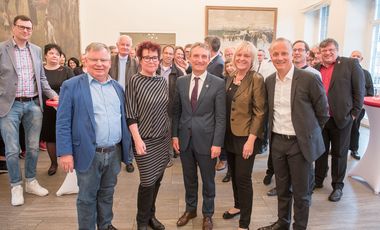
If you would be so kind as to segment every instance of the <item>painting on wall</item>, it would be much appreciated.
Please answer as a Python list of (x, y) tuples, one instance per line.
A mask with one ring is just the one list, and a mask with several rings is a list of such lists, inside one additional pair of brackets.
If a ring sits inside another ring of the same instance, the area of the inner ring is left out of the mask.
[(79, 10), (79, 0), (7, 0), (0, 0), (0, 41), (4, 41), (8, 39), (12, 36), (12, 29), (14, 17), (21, 14), (30, 17), (33, 23), (33, 31), (31, 39), (31, 42), (43, 48), (47, 43), (54, 43), (58, 44), (66, 55), (67, 59), (73, 56), (79, 58), (80, 50)]
[(215, 35), (221, 38), (222, 44), (222, 48), (233, 46), (235, 46), (242, 41), (250, 41), (259, 49), (268, 50), (271, 43), (276, 36), (277, 12), (277, 8), (267, 8), (245, 7), (208, 6), (206, 6), (205, 35)]
[(127, 35), (131, 37), (133, 42), (133, 47), (137, 47), (137, 45), (143, 41), (147, 41), (147, 40), (160, 44), (161, 46), (162, 47), (166, 45), (173, 45), (173, 47), (176, 43), (176, 34), (174, 33), (155, 33), (151, 32), (147, 33), (133, 32), (121, 32), (120, 35)]

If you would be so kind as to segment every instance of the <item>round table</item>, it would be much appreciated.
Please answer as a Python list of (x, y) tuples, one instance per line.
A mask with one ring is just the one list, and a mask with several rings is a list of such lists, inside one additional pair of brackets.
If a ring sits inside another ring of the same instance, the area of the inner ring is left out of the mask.
[[(74, 194), (78, 193), (79, 189), (79, 188), (77, 184), (77, 178), (75, 170), (72, 171), (74, 172), (68, 172), (66, 176), (64, 181), (56, 193), (57, 196), (60, 196), (66, 194)], [(46, 105), (52, 107), (54, 107), (56, 110), (58, 107), (59, 102), (51, 99), (49, 99), (46, 101)]]
[(356, 176), (361, 178), (365, 180), (373, 189), (375, 194), (379, 194), (380, 190), (380, 98), (370, 97), (364, 97), (364, 107), (367, 113), (368, 118), (369, 122), (370, 128), (369, 142), (365, 153), (362, 158), (355, 167), (354, 166), (348, 175), (352, 177), (352, 176)]

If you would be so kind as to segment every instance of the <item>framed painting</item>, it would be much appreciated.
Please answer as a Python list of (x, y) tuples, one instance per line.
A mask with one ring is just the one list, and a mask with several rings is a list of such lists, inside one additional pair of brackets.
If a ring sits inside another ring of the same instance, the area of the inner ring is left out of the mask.
[(33, 33), (31, 37), (31, 42), (43, 48), (47, 43), (54, 43), (58, 44), (66, 55), (66, 59), (73, 57), (79, 57), (80, 53), (80, 40), (79, 17), (79, 0), (61, 0), (57, 1), (41, 0), (0, 0), (0, 42), (9, 39), (12, 35), (12, 29), (14, 17), (21, 14), (29, 17), (33, 23)]
[(267, 51), (271, 43), (276, 36), (277, 12), (277, 8), (240, 7), (214, 6), (206, 6), (205, 15), (206, 18), (205, 23), (205, 35), (214, 35), (219, 37), (222, 42), (222, 49), (226, 47), (235, 46), (242, 41), (250, 41), (259, 49)]

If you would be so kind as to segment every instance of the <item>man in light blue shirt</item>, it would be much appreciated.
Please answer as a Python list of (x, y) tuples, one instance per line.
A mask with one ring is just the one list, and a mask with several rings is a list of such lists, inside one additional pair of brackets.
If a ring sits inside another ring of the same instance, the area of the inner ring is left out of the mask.
[(79, 189), (77, 200), (77, 209), (79, 229), (104, 229), (111, 230), (116, 228), (112, 226), (113, 212), (112, 212), (114, 189), (117, 182), (117, 176), (121, 169), (120, 160), (126, 163), (130, 161), (129, 153), (131, 146), (130, 135), (125, 117), (125, 96), (123, 88), (107, 74), (111, 65), (111, 55), (107, 46), (100, 43), (91, 43), (86, 49), (86, 56), (85, 60), (88, 72), (65, 81), (61, 88), (56, 127), (57, 137), (57, 154), (60, 158), (60, 163), (65, 172), (76, 170)]

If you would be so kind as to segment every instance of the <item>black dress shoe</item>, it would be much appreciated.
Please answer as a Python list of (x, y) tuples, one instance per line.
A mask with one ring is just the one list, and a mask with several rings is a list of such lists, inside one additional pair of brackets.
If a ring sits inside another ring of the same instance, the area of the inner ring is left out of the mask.
[(231, 180), (231, 176), (230, 173), (227, 172), (225, 176), (222, 180), (222, 182), (226, 182), (225, 183), (230, 181)]
[(55, 174), (57, 170), (58, 166), (57, 164), (51, 164), (50, 168), (48, 170), (48, 175), (51, 176)]
[(234, 217), (238, 215), (240, 215), (240, 211), (236, 213), (233, 214), (228, 211), (226, 211), (224, 212), (222, 217), (224, 218), (222, 219), (232, 219)]
[(259, 228), (257, 229), (260, 230), (288, 230), (289, 228), (289, 226), (287, 225), (283, 225), (278, 222), (275, 222), (274, 224), (267, 226)]
[(134, 171), (134, 167), (132, 163), (128, 163), (126, 166), (126, 171), (130, 173), (132, 173)]
[(314, 188), (313, 186), (313, 190), (323, 188), (323, 184), (315, 183)]
[(264, 185), (269, 185), (271, 182), (273, 175), (274, 174), (266, 174), (266, 175), (263, 180)]
[(338, 188), (336, 189), (334, 189), (332, 193), (330, 195), (328, 199), (330, 200), (328, 201), (336, 202), (340, 201), (341, 198), (343, 194), (342, 189)]
[(275, 186), (274, 188), (273, 188), (267, 192), (267, 196), (277, 196), (277, 191)]
[(361, 159), (361, 157), (357, 151), (351, 151), (351, 155), (354, 159), (359, 160)]
[(149, 221), (149, 226), (154, 230), (164, 230), (165, 228), (165, 227), (157, 218), (153, 216)]
[[(100, 230), (117, 230), (117, 228), (116, 228), (111, 224), (112, 225), (109, 225), (105, 228)], [(98, 229), (100, 229), (99, 227)]]

